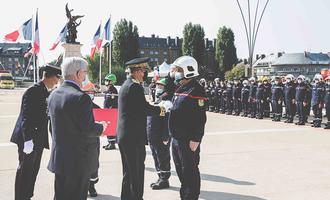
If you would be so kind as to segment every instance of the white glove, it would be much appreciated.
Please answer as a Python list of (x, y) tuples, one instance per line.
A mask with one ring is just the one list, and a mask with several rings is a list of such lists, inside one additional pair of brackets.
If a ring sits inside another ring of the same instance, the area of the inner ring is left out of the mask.
[(33, 151), (34, 144), (32, 140), (30, 140), (25, 142), (24, 141), (24, 146), (23, 151), (24, 153), (29, 154)]
[(166, 113), (167, 111), (168, 113), (173, 106), (172, 102), (168, 100), (167, 101), (163, 101), (165, 102), (161, 105), (165, 108)]

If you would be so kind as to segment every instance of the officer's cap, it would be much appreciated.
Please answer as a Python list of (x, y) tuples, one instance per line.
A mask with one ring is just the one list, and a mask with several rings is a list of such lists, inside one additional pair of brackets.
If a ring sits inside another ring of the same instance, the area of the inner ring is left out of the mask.
[(124, 64), (129, 68), (149, 68), (149, 64), (148, 63), (150, 59), (148, 57), (145, 57), (141, 58), (136, 58), (129, 61)]
[(47, 64), (39, 68), (40, 71), (39, 72), (40, 76), (41, 74), (42, 76), (43, 72), (47, 72), (46, 73), (49, 77), (54, 76), (61, 77), (62, 73), (61, 72), (61, 68), (57, 66), (49, 64)]

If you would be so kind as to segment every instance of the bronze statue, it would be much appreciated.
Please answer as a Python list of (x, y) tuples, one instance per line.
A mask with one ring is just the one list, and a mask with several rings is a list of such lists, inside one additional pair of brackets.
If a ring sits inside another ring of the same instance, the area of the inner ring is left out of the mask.
[(84, 15), (77, 15), (75, 16), (71, 15), (71, 13), (73, 10), (72, 8), (71, 11), (68, 7), (68, 2), (66, 5), (66, 15), (68, 19), (67, 26), (68, 34), (66, 36), (66, 43), (77, 44), (79, 44), (79, 42), (76, 42), (77, 34), (77, 28), (81, 23), (81, 19), (78, 24), (77, 21), (76, 23), (77, 19), (84, 17)]

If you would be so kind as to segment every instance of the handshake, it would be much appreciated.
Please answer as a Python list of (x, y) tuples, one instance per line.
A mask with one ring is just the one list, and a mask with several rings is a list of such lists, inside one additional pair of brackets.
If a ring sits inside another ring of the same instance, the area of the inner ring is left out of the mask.
[(169, 112), (170, 110), (173, 106), (172, 102), (168, 100), (166, 101), (161, 101), (158, 105), (160, 106), (158, 107), (163, 107), (165, 110), (165, 112)]

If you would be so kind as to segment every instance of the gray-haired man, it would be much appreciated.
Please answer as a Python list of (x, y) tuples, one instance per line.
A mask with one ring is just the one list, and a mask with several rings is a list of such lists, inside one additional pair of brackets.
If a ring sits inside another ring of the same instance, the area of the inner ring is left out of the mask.
[(98, 138), (107, 126), (105, 122), (101, 124), (95, 123), (92, 111), (93, 104), (90, 97), (80, 89), (87, 74), (87, 63), (84, 59), (76, 57), (71, 57), (64, 60), (62, 66), (62, 72), (64, 79), (64, 83), (49, 96), (49, 112), (52, 125), (52, 141), (51, 155), (48, 168), (51, 172), (55, 173), (55, 194), (54, 199), (59, 200), (82, 200), (87, 199), (87, 194), (90, 176), (98, 167), (97, 161), (98, 157), (97, 143)]

